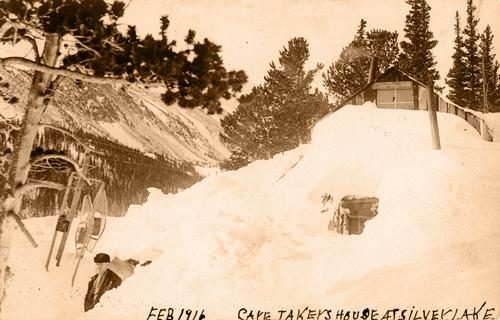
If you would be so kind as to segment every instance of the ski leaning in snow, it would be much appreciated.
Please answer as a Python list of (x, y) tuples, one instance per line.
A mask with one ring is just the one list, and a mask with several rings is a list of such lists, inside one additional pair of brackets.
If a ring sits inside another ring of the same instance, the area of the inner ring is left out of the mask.
[(92, 252), (103, 233), (105, 228), (106, 222), (106, 218), (108, 213), (107, 198), (106, 193), (104, 187), (104, 183), (102, 183), (97, 193), (93, 202), (93, 215), (92, 228), (89, 234), (89, 239), (86, 248), (87, 252)]
[(75, 278), (81, 261), (84, 256), (86, 251), (92, 252), (97, 242), (103, 234), (105, 227), (105, 223), (107, 212), (107, 203), (106, 194), (104, 188), (104, 184), (102, 184), (97, 193), (93, 204), (89, 195), (86, 195), (83, 200), (80, 218), (75, 236), (75, 251), (77, 259), (77, 263), (72, 278), (72, 285), (74, 284)]
[[(68, 232), (63, 233), (58, 250), (56, 254), (56, 266), (59, 266), (61, 261), (64, 250), (67, 240), (72, 224), (72, 222), (77, 213), (77, 210), (79, 205), (82, 192), (85, 183), (89, 183), (80, 177), (74, 181), (76, 181), (76, 188), (73, 194), (70, 208), (67, 215), (67, 221), (69, 221), (68, 228)], [(82, 170), (82, 174), (85, 175), (87, 171), (89, 158), (86, 151), (81, 162)]]
[(69, 221), (67, 220), (67, 216), (69, 209), (67, 205), (67, 202), (69, 191), (73, 182), (74, 177), (72, 173), (69, 178), (66, 188), (62, 203), (62, 212), (59, 216), (56, 225), (53, 235), (48, 255), (45, 266), (45, 268), (48, 272), (48, 269), (52, 255), (53, 250), (55, 242), (58, 232), (62, 232), (63, 234), (69, 231)]

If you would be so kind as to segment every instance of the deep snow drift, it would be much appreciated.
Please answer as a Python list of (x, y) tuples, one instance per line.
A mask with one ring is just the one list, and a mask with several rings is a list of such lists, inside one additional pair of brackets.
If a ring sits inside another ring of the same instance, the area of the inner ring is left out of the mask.
[[(278, 310), (304, 307), (325, 309), (372, 308), (479, 308), (484, 301), (497, 315), (500, 305), (500, 144), (483, 141), (474, 129), (461, 119), (451, 114), (438, 114), (442, 151), (431, 150), (428, 113), (420, 111), (386, 110), (366, 105), (346, 107), (320, 121), (313, 130), (312, 143), (265, 161), (259, 161), (239, 170), (211, 176), (181, 193), (166, 196), (153, 189), (146, 204), (131, 207), (126, 217), (111, 219), (104, 235), (94, 252), (104, 251), (124, 259), (153, 260), (149, 266), (141, 267), (117, 289), (107, 293), (95, 309), (83, 315), (82, 319), (146, 319), (152, 306), (159, 308), (175, 308), (178, 316), (182, 308), (203, 309), (207, 319), (237, 319), (239, 308), (269, 310), (272, 319), (279, 319)], [(34, 249), (20, 236), (13, 250), (13, 267), (14, 277), (8, 290), (4, 319), (17, 319), (21, 314), (28, 319), (74, 319), (82, 316), (84, 293), (88, 279), (93, 273), (92, 254), (88, 254), (81, 268), (75, 288), (69, 286), (74, 260), (72, 242), (60, 268), (52, 266), (48, 274), (43, 267), (54, 221), (54, 217), (26, 221), (42, 248)], [(368, 222), (363, 235), (340, 235), (326, 229), (334, 208), (343, 195), (378, 196), (380, 200), (378, 216)], [(321, 196), (324, 192), (334, 195), (334, 203), (329, 212), (321, 213)]]

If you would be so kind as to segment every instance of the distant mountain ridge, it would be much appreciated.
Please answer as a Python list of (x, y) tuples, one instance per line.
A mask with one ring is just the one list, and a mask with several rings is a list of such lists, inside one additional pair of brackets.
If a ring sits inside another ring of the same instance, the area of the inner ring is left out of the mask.
[[(214, 165), (228, 157), (230, 153), (219, 139), (221, 129), (218, 116), (207, 115), (203, 109), (184, 109), (176, 105), (166, 106), (160, 98), (165, 89), (160, 85), (149, 87), (142, 85), (116, 86), (78, 83), (71, 79), (66, 79), (61, 83), (42, 121), (59, 125), (69, 129), (77, 128), (96, 136), (103, 137), (148, 154), (152, 153), (167, 155), (175, 159), (200, 164)], [(30, 72), (17, 69), (0, 67), (0, 93), (4, 99), (0, 101), (0, 113), (8, 117), (22, 117), (32, 76)]]

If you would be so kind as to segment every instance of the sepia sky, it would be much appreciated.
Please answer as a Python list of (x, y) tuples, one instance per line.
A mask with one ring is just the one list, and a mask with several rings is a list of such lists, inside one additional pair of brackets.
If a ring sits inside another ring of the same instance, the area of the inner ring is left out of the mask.
[[(121, 22), (136, 25), (140, 35), (150, 33), (157, 36), (159, 31), (159, 20), (161, 15), (169, 15), (171, 22), (168, 33), (169, 37), (181, 43), (189, 28), (195, 29), (199, 40), (205, 37), (223, 46), (223, 57), (226, 65), (233, 69), (244, 69), (249, 76), (251, 84), (257, 84), (262, 82), (272, 60), (276, 61), (281, 48), (294, 36), (302, 36), (308, 40), (310, 47), (310, 67), (321, 61), (326, 69), (339, 54), (342, 47), (351, 41), (361, 18), (368, 21), (368, 29), (379, 28), (398, 31), (400, 41), (403, 37), (404, 21), (410, 7), (402, 0), (385, 0), (381, 1), (365, 0), (168, 0), (132, 0)], [(464, 26), (465, 16), (466, 0), (428, 0), (431, 7), (431, 28), (439, 43), (434, 52), (442, 79), (451, 67), (451, 56), (453, 52), (453, 30), (455, 11), (459, 10)], [(497, 59), (500, 59), (500, 0), (481, 0), (475, 2), (480, 20), (479, 29), (482, 33), (486, 24), (490, 24), (495, 35), (494, 43)]]

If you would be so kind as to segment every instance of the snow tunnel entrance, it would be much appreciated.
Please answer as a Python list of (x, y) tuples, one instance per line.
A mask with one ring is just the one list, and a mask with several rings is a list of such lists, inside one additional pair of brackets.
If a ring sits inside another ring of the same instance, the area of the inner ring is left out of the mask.
[(350, 195), (342, 198), (337, 208), (329, 225), (329, 229), (342, 234), (361, 234), (365, 227), (365, 222), (375, 217), (378, 213), (378, 207), (379, 199), (376, 197), (356, 196)]

